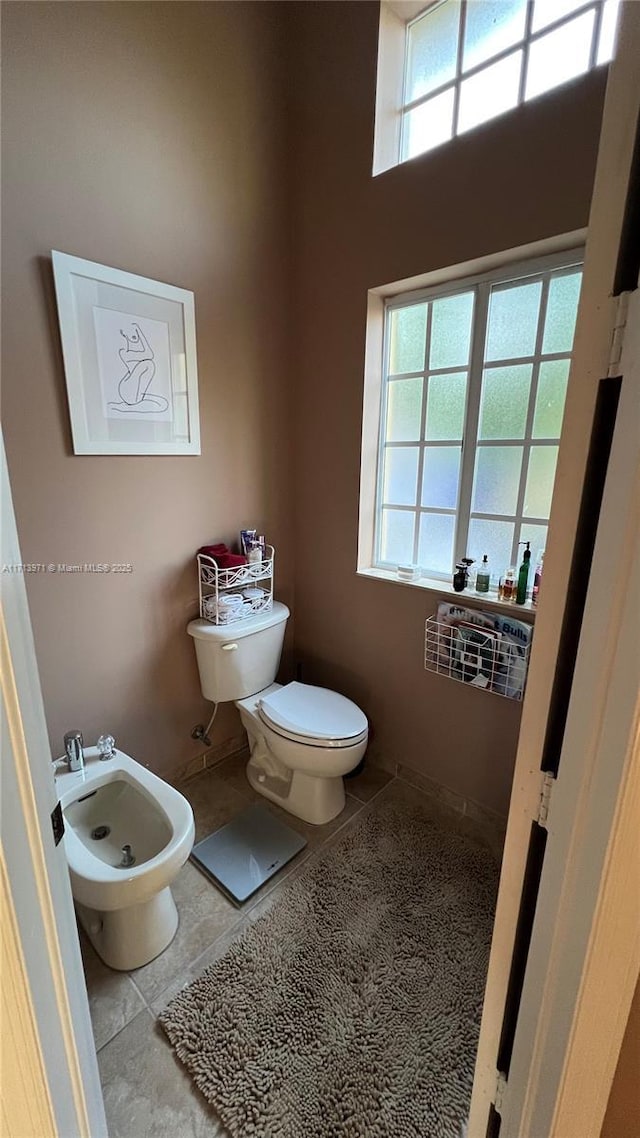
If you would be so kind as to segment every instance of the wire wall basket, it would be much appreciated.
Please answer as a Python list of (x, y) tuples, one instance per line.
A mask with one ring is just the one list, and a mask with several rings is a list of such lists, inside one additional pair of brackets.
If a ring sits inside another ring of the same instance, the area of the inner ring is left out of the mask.
[(263, 560), (229, 569), (219, 569), (214, 559), (204, 554), (198, 554), (199, 603), (200, 617), (214, 624), (221, 625), (231, 624), (269, 610), (273, 607), (273, 591), (275, 551), (273, 546), (266, 545), (267, 556)]
[[(480, 689), (511, 699), (522, 700), (525, 689), (531, 642), (522, 642), (519, 635), (462, 620), (440, 620), (435, 615), (425, 621), (425, 669)], [(495, 623), (507, 624), (504, 620)]]

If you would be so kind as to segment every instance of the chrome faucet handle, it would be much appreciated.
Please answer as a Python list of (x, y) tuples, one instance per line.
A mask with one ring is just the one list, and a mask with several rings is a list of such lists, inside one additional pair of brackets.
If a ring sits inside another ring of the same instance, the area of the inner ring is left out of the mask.
[(69, 771), (78, 771), (83, 769), (84, 765), (83, 737), (80, 731), (75, 730), (65, 733), (64, 738), (64, 747), (68, 765)]
[(111, 734), (100, 735), (97, 741), (97, 747), (101, 761), (112, 759), (115, 754), (115, 739)]

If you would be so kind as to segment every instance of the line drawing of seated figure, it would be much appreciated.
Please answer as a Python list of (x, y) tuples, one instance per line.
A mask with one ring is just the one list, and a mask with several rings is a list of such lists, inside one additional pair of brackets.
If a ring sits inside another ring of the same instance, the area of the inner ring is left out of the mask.
[(126, 369), (118, 384), (118, 392), (122, 401), (109, 403), (110, 409), (123, 413), (131, 412), (156, 413), (165, 411), (168, 406), (168, 400), (162, 396), (150, 393), (149, 389), (156, 373), (153, 350), (138, 323), (133, 321), (129, 333), (120, 328), (120, 333), (126, 344), (119, 349), (118, 354)]

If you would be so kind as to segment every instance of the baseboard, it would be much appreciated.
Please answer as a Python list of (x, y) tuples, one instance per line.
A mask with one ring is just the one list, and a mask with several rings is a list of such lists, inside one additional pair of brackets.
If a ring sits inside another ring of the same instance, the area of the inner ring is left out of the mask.
[(369, 765), (385, 771), (390, 774), (396, 776), (398, 764), (394, 758), (380, 748), (375, 740), (370, 739), (367, 748), (364, 759), (365, 766)]
[(247, 760), (249, 756), (249, 749), (246, 734), (232, 737), (210, 748), (189, 760), (181, 767), (172, 780), (177, 785), (186, 782), (200, 774), (205, 770), (214, 768), (230, 757), (235, 755), (246, 754)]
[(499, 830), (506, 831), (506, 818), (495, 811), (471, 798), (461, 795), (426, 775), (404, 764), (398, 764), (396, 773), (399, 778), (423, 791), (437, 800), (443, 807), (483, 825), (492, 826)]

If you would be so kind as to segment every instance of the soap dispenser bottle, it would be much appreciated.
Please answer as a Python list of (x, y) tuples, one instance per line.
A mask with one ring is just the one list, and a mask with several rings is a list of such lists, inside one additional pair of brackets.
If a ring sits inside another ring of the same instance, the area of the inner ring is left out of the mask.
[(530, 541), (518, 543), (525, 546), (522, 563), (519, 570), (516, 597), (516, 604), (525, 604), (527, 597), (527, 591), (530, 563), (531, 556), (530, 545)]

